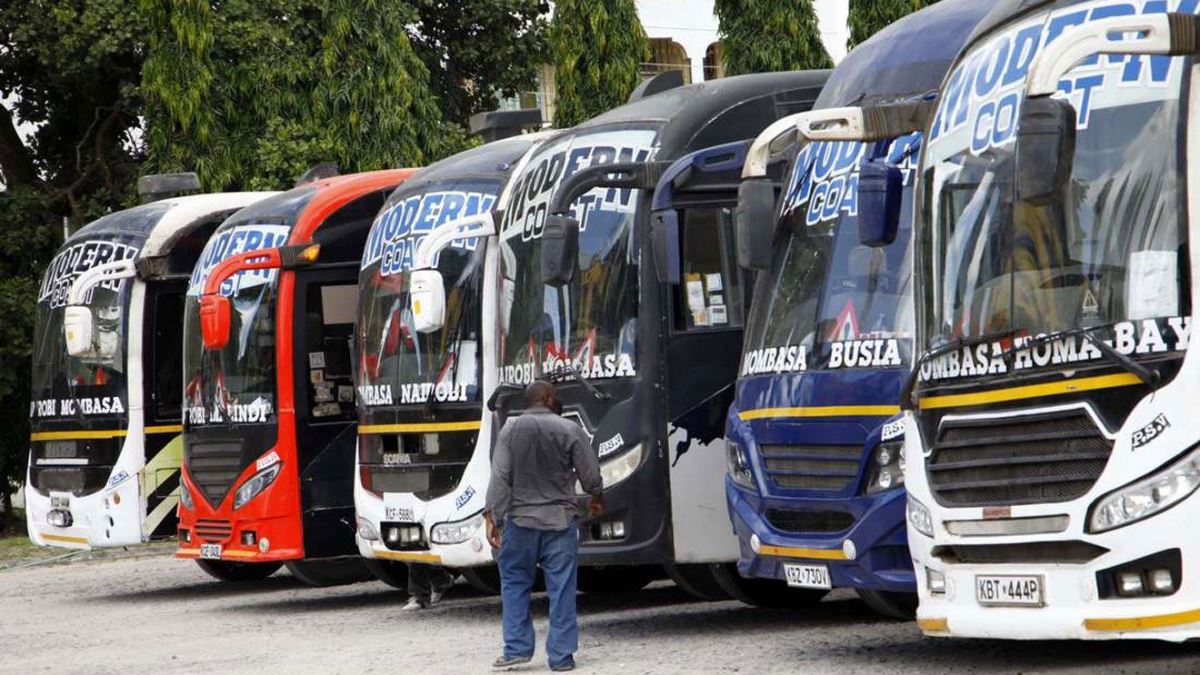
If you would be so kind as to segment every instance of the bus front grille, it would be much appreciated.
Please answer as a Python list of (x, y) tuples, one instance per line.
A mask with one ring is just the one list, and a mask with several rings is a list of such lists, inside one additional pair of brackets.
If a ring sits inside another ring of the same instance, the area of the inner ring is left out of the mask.
[(765, 516), (769, 524), (776, 529), (785, 532), (802, 534), (807, 533), (835, 533), (847, 531), (855, 522), (854, 516), (850, 513), (839, 511), (812, 511), (792, 509), (773, 509), (766, 509)]
[(859, 468), (863, 447), (859, 445), (759, 445), (761, 459), (767, 475), (774, 485), (780, 488), (797, 490), (844, 491), (852, 487), (858, 478)]
[(197, 442), (188, 444), (185, 458), (189, 475), (192, 481), (201, 491), (211, 507), (218, 508), (231, 489), (244, 468), (242, 456), (242, 443), (237, 441), (228, 442)]
[(1103, 470), (1111, 453), (1112, 444), (1084, 409), (1075, 409), (1018, 416), (946, 419), (938, 431), (927, 466), (930, 488), (940, 504), (955, 507), (988, 506), (1066, 502), (1083, 496), (1093, 486)]
[(232, 533), (232, 526), (230, 521), (224, 520), (198, 519), (194, 527), (194, 532), (199, 539), (217, 542), (222, 542), (227, 540)]

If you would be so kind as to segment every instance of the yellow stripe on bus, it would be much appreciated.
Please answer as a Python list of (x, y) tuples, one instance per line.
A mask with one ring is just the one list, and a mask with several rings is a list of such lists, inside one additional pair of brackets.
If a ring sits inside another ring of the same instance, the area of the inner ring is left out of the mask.
[(441, 564), (441, 559), (440, 555), (431, 553), (411, 552), (398, 552), (373, 549), (371, 554), (376, 558), (399, 561), (424, 563), (431, 564)]
[(875, 416), (884, 417), (895, 415), (901, 411), (898, 405), (877, 405), (875, 406), (839, 406), (767, 408), (743, 411), (739, 412), (739, 418), (745, 421), (770, 418), (812, 418), (835, 417), (871, 417)]
[[(124, 429), (111, 429), (105, 430), (56, 431), (31, 433), (30, 441), (79, 440), (122, 438), (128, 436), (130, 431)], [(182, 426), (177, 425), (147, 427), (144, 431), (146, 435), (177, 433), (182, 433)]]
[(1109, 632), (1118, 632), (1144, 630), (1176, 626), (1200, 622), (1200, 610), (1190, 610), (1182, 612), (1170, 614), (1139, 617), (1099, 619), (1085, 619), (1084, 625), (1087, 630)]
[(757, 554), (768, 556), (806, 559), (843, 561), (848, 559), (844, 552), (840, 549), (799, 548), (761, 545)]
[(45, 533), (44, 532), (39, 534), (44, 540), (53, 541), (64, 543), (79, 544), (85, 545), (89, 543), (89, 540), (85, 537), (78, 537)]
[(1075, 393), (1128, 386), (1141, 384), (1141, 380), (1135, 375), (1128, 373), (1117, 374), (1067, 380), (963, 394), (924, 397), (919, 400), (919, 407), (925, 409), (974, 406)]
[(359, 425), (358, 430), (359, 435), (398, 433), (428, 433), (466, 431), (476, 431), (481, 429), (481, 421), (475, 420), (473, 421), (429, 423), (395, 424), (367, 425)]

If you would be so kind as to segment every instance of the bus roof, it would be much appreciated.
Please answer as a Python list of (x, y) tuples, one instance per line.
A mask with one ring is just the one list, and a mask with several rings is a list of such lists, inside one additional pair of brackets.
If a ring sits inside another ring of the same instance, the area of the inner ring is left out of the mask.
[(850, 52), (832, 73), (817, 102), (816, 108), (871, 105), (924, 96), (937, 90), (974, 29), (989, 11), (990, 3), (973, 0), (942, 0), (936, 4), (912, 14), (890, 25)]
[(648, 122), (660, 124), (658, 160), (670, 160), (703, 148), (755, 136), (757, 132), (780, 117), (809, 108), (827, 79), (830, 71), (795, 71), (735, 76), (675, 88), (613, 109), (583, 123), (574, 130), (580, 132), (599, 127), (625, 123)]
[(324, 179), (305, 184), (283, 194), (288, 195), (301, 190), (313, 190), (316, 191), (300, 213), (289, 239), (290, 244), (306, 243), (326, 219), (341, 207), (357, 198), (375, 191), (393, 188), (416, 173), (420, 169), (404, 168), (360, 173)]
[(397, 192), (411, 193), (421, 190), (434, 183), (473, 177), (491, 177), (508, 173), (526, 152), (536, 143), (559, 132), (536, 132), (538, 133), (520, 135), (490, 142), (448, 157), (420, 170), (398, 188)]

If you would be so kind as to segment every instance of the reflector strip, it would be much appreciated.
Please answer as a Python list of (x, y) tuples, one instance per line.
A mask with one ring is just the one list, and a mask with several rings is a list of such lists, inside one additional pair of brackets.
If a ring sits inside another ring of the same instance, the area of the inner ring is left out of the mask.
[(923, 409), (975, 406), (1033, 398), (1037, 398), (1142, 384), (1141, 380), (1135, 375), (1128, 373), (1117, 374), (1068, 380), (964, 394), (924, 397), (919, 400), (919, 407)]
[(840, 549), (799, 548), (761, 545), (758, 551), (758, 555), (794, 558), (843, 561), (848, 559), (844, 552)]
[(1087, 630), (1108, 632), (1117, 631), (1128, 631), (1147, 630), (1175, 626), (1200, 622), (1200, 610), (1191, 610), (1177, 613), (1142, 617), (1104, 619), (1085, 619), (1084, 626)]
[(413, 562), (433, 564), (441, 564), (442, 561), (440, 555), (436, 554), (420, 552), (402, 552), (372, 549), (372, 554), (375, 558), (408, 562)]
[(744, 421), (771, 418), (813, 418), (836, 417), (886, 417), (896, 415), (901, 411), (898, 405), (879, 405), (877, 406), (837, 406), (768, 408), (742, 411), (737, 415)]
[[(77, 440), (119, 438), (129, 436), (129, 431), (125, 429), (111, 429), (109, 430), (95, 430), (61, 431), (31, 433), (30, 441)], [(182, 433), (182, 425), (170, 425), (168, 426), (158, 426), (146, 427), (144, 431), (146, 435)]]
[(87, 545), (89, 542), (87, 538), (45, 533), (40, 533), (41, 537), (46, 540), (64, 543), (78, 544)]
[(475, 431), (481, 429), (481, 421), (475, 420), (473, 421), (430, 423), (397, 424), (377, 425), (359, 425), (358, 430), (359, 435), (397, 433), (429, 433), (463, 431)]
[(949, 633), (948, 620), (944, 618), (926, 618), (917, 620), (918, 626), (924, 633)]

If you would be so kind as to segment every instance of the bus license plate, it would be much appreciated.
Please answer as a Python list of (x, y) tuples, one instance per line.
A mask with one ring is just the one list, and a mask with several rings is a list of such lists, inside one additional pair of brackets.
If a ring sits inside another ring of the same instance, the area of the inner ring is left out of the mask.
[(1041, 576), (998, 575), (1000, 576), (976, 576), (976, 593), (979, 604), (986, 606), (1017, 606), (1040, 607), (1044, 606), (1044, 582)]
[(220, 560), (222, 553), (222, 544), (202, 543), (200, 547), (200, 559)]
[(823, 565), (812, 565), (784, 564), (784, 568), (787, 584), (792, 587), (830, 590), (832, 586), (828, 568)]

